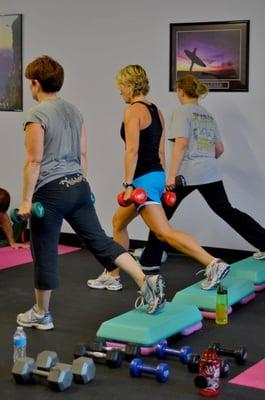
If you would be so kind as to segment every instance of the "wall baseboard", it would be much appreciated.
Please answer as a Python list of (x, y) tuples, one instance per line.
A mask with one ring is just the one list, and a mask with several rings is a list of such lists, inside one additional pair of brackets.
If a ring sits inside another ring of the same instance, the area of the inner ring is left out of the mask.
[[(215, 257), (221, 258), (228, 262), (233, 262), (249, 257), (252, 253), (251, 251), (239, 250), (222, 248), (210, 247), (205, 247), (203, 248)], [(85, 247), (81, 240), (76, 234), (72, 233), (61, 233), (60, 238), (60, 243), (66, 245), (80, 247)], [(131, 250), (144, 247), (147, 241), (141, 240), (130, 240), (130, 248)], [(165, 250), (170, 254), (182, 254), (173, 248), (167, 245)]]

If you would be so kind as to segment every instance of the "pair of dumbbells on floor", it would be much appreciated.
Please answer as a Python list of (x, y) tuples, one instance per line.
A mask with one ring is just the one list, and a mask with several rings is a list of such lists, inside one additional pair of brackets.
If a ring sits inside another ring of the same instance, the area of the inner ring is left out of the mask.
[[(141, 358), (135, 358), (130, 362), (129, 369), (131, 376), (135, 377), (139, 377), (145, 374), (151, 375), (155, 377), (158, 382), (167, 382), (170, 376), (170, 369), (168, 364), (163, 362), (156, 365), (152, 365), (145, 363)], [(178, 349), (169, 347), (167, 341), (163, 340), (155, 346), (154, 350), (154, 354), (160, 359), (166, 359), (169, 357), (177, 358), (185, 365), (188, 361), (189, 357), (192, 352), (192, 348), (189, 346), (184, 346)]]
[(120, 367), (124, 359), (129, 362), (140, 355), (140, 348), (138, 344), (129, 343), (122, 349), (117, 349), (107, 346), (104, 341), (96, 339), (89, 344), (80, 344), (75, 347), (74, 352), (74, 359), (82, 356), (89, 357), (93, 358), (94, 361), (98, 363), (105, 363), (108, 367), (112, 368), (116, 368)]
[(50, 351), (43, 351), (37, 355), (36, 361), (30, 357), (21, 358), (15, 361), (12, 371), (13, 376), (16, 382), (20, 384), (24, 384), (31, 383), (41, 378), (46, 378), (51, 389), (57, 391), (64, 391), (70, 387), (73, 381), (80, 384), (86, 384), (92, 381), (95, 377), (96, 368), (93, 359), (86, 357), (80, 357), (74, 360), (72, 364), (60, 363), (56, 352)]

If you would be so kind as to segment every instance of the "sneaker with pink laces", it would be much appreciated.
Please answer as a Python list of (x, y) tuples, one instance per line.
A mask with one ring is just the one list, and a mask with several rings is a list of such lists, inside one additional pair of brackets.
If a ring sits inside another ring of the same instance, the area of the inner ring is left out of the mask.
[(120, 276), (112, 276), (106, 272), (108, 270), (104, 270), (102, 274), (100, 275), (95, 279), (90, 279), (87, 281), (87, 285), (91, 288), (96, 289), (106, 289), (111, 291), (115, 291), (122, 290), (123, 286), (121, 282)]

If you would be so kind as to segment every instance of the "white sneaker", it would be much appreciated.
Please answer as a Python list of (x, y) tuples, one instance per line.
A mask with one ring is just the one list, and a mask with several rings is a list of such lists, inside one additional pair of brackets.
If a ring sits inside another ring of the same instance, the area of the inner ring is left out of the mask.
[(50, 330), (54, 328), (53, 319), (49, 311), (47, 314), (41, 315), (37, 314), (36, 305), (34, 305), (31, 309), (23, 313), (18, 314), (17, 317), (17, 323), (19, 326), (28, 327), (32, 327), (41, 330)]
[(100, 275), (95, 279), (91, 279), (87, 281), (87, 285), (91, 288), (96, 289), (106, 289), (112, 291), (116, 291), (120, 290), (124, 287), (123, 286), (121, 282), (120, 276), (113, 277), (107, 273), (107, 270), (104, 270), (102, 274)]
[(253, 254), (253, 258), (257, 260), (260, 260), (265, 259), (265, 251), (258, 251), (254, 253)]
[(201, 288), (205, 290), (209, 290), (216, 287), (221, 281), (229, 273), (230, 267), (228, 264), (223, 261), (219, 259), (214, 259), (206, 268), (204, 272), (206, 278), (201, 284)]
[(147, 313), (152, 314), (158, 311), (162, 311), (166, 303), (165, 292), (165, 281), (161, 275), (150, 275), (145, 277), (144, 285), (142, 287), (138, 292), (140, 296), (136, 299), (135, 306), (136, 309), (140, 308), (147, 304)]

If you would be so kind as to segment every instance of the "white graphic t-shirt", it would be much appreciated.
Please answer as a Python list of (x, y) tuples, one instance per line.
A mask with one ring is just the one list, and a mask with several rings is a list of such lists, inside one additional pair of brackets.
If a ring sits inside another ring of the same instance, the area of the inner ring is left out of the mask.
[(178, 174), (183, 175), (187, 185), (198, 185), (218, 181), (222, 179), (217, 160), (215, 157), (215, 144), (222, 142), (216, 122), (210, 113), (203, 107), (197, 104), (186, 104), (178, 107), (176, 111), (173, 112), (170, 123), (171, 136), (175, 138), (178, 137), (185, 137), (189, 138), (188, 148), (185, 154)]

